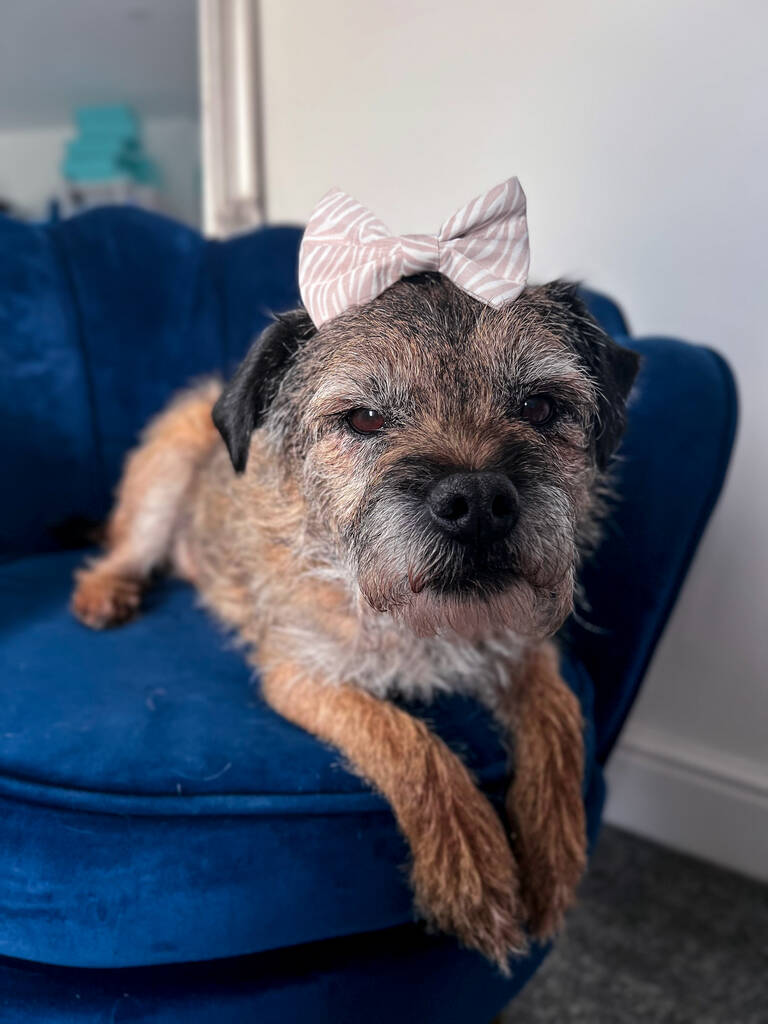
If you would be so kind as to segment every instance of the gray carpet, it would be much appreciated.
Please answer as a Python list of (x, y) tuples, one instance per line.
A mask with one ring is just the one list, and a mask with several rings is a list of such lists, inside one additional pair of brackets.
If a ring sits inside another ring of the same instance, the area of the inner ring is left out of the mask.
[(554, 951), (523, 993), (513, 1002), (501, 1018), (505, 1024), (768, 1024), (768, 887), (607, 827), (601, 835), (580, 898)]

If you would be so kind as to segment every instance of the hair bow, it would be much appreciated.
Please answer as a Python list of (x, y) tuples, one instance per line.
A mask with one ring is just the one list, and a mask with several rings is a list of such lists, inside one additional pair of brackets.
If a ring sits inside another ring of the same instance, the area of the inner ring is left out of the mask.
[(314, 324), (319, 327), (351, 307), (369, 302), (402, 277), (427, 271), (441, 272), (468, 294), (496, 308), (515, 299), (525, 287), (529, 266), (529, 251), (525, 193), (516, 177), (511, 178), (466, 204), (442, 226), (436, 235), (412, 234), (396, 236), (362, 204), (339, 189), (331, 189), (318, 204), (308, 222), (301, 245), (299, 261), (299, 283), (302, 300)]

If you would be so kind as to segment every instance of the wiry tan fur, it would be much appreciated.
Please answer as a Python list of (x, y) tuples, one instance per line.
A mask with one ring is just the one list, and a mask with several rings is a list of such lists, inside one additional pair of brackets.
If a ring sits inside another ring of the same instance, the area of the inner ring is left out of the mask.
[[(118, 624), (137, 612), (141, 590), (154, 570), (165, 567), (194, 583), (209, 609), (238, 633), (262, 679), (263, 696), (278, 712), (342, 751), (351, 767), (385, 795), (411, 847), (411, 877), (418, 909), (427, 919), (506, 968), (509, 954), (525, 948), (524, 923), (536, 937), (547, 938), (558, 929), (584, 867), (586, 839), (581, 789), (583, 746), (580, 705), (559, 675), (550, 636), (570, 611), (578, 555), (593, 540), (602, 478), (589, 445), (600, 417), (601, 381), (569, 345), (563, 299), (532, 290), (508, 310), (489, 311), (441, 280), (395, 285), (378, 300), (314, 333), (301, 321), (306, 336), (268, 398), (252, 395), (252, 403), (269, 405), (263, 425), (249, 440), (246, 471), (236, 475), (210, 416), (222, 386), (209, 380), (185, 392), (147, 428), (139, 448), (129, 457), (109, 527), (107, 552), (78, 573), (72, 604), (77, 617), (94, 628)], [(436, 474), (455, 469), (499, 469), (514, 478), (521, 492), (520, 522), (500, 553), (499, 580), (464, 586), (472, 571), (465, 553), (435, 536), (423, 514), (423, 491)], [(489, 706), (514, 740), (515, 772), (508, 803), (513, 842), (462, 763), (427, 726), (385, 699), (395, 693), (426, 698), (446, 689), (472, 694)], [(537, 390), (554, 391), (568, 413), (546, 434), (534, 430), (514, 413), (523, 397)], [(387, 410), (392, 422), (386, 438), (360, 440), (345, 427), (344, 413), (357, 406)]]
[(217, 443), (218, 435), (211, 419), (211, 409), (221, 387), (212, 381), (202, 385), (179, 396), (163, 414), (151, 422), (143, 433), (140, 446), (130, 454), (118, 489), (116, 505), (107, 530), (107, 554), (77, 573), (77, 585), (72, 601), (73, 611), (84, 623), (95, 628), (118, 624), (128, 619), (138, 610), (141, 592), (152, 571), (172, 558), (177, 572), (185, 577), (189, 575), (184, 553), (182, 521), (186, 502), (202, 462)]
[(517, 904), (518, 881), (516, 865), (500, 820), (459, 759), (423, 723), (391, 704), (350, 685), (329, 686), (282, 662), (279, 668), (265, 670), (263, 694), (274, 708), (325, 741), (339, 748), (354, 767), (388, 799), (401, 828), (409, 840), (412, 856), (411, 880), (418, 908), (439, 928), (450, 932), (505, 967), (509, 953), (526, 947)]
[(503, 688), (498, 695), (497, 716), (516, 739), (514, 778), (507, 795), (507, 811), (512, 828), (513, 846), (518, 859), (523, 901), (526, 907), (529, 932), (543, 941), (556, 932), (586, 866), (586, 825), (581, 790), (584, 753), (582, 716), (578, 699), (559, 675), (557, 653), (553, 644), (546, 643), (529, 649), (523, 661), (513, 672), (514, 685)]

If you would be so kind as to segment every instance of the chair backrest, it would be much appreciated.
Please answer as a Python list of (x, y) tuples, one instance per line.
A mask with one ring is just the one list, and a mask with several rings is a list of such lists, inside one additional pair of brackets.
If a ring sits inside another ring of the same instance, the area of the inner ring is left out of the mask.
[(228, 374), (272, 314), (298, 305), (296, 270), (300, 228), (272, 226), (224, 243), (205, 241), (195, 232), (166, 219), (131, 208), (116, 207), (97, 210), (52, 226), (30, 226), (0, 217), (0, 466), (4, 483), (0, 505), (0, 559), (58, 548), (62, 542), (61, 524), (74, 520), (100, 520), (106, 514), (124, 456), (147, 419), (186, 381), (212, 372)]

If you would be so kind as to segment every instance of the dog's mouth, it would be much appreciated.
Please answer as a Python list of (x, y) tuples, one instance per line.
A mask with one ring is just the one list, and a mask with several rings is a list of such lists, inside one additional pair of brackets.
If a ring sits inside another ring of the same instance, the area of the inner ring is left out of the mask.
[(480, 600), (502, 592), (521, 579), (519, 569), (507, 560), (495, 559), (484, 564), (470, 564), (452, 565), (431, 573), (410, 569), (408, 575), (408, 580), (411, 591), (415, 594), (428, 590), (438, 597), (452, 598), (461, 597), (465, 599), (475, 598)]
[(451, 632), (470, 638), (480, 638), (501, 628), (507, 628), (522, 636), (544, 636), (553, 633), (571, 610), (572, 582), (567, 574), (558, 581), (543, 587), (523, 573), (509, 559), (501, 563), (457, 567), (453, 562), (438, 569), (435, 565), (410, 568), (405, 575), (387, 575), (375, 570), (358, 577), (360, 589), (368, 604), (375, 612), (391, 614), (406, 624), (420, 637)]

